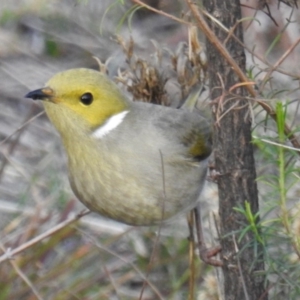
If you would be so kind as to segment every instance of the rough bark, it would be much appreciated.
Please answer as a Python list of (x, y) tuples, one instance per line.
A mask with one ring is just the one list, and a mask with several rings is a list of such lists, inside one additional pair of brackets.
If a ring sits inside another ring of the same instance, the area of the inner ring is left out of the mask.
[[(251, 117), (249, 111), (249, 102), (245, 99), (246, 93), (244, 88), (236, 88), (229, 94), (229, 90), (240, 81), (234, 72), (212, 44), (207, 41), (207, 49), (212, 106), (214, 117), (214, 148), (216, 175), (219, 193), (219, 210), (221, 229), (221, 244), (222, 248), (225, 296), (225, 300), (238, 299), (247, 299), (252, 300), (267, 299), (264, 284), (264, 277), (256, 275), (258, 270), (263, 271), (264, 267), (262, 255), (263, 251), (258, 243), (257, 255), (251, 243), (254, 238), (252, 232), (248, 232), (240, 243), (238, 243), (238, 236), (236, 232), (244, 228), (247, 222), (243, 215), (234, 211), (233, 207), (245, 207), (245, 201), (250, 202), (251, 209), (254, 215), (259, 209), (255, 165), (251, 140)], [(203, 0), (203, 4), (206, 10), (229, 29), (233, 27), (241, 17), (240, 4), (238, 0)], [(225, 47), (241, 68), (245, 71), (245, 55), (243, 47), (234, 40), (216, 24), (207, 19), (210, 26), (221, 42), (226, 41)], [(243, 42), (243, 30), (241, 24), (235, 28), (234, 34)], [(235, 241), (237, 242), (238, 254), (236, 252)]]

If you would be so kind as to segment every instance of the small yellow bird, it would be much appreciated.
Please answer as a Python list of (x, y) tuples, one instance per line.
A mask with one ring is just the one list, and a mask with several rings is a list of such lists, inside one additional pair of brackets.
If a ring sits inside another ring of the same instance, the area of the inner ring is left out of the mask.
[(67, 153), (70, 184), (77, 197), (91, 210), (118, 221), (133, 225), (154, 225), (192, 209), (197, 205), (206, 176), (207, 166), (207, 159), (211, 152), (211, 126), (204, 117), (197, 113), (153, 104), (129, 101), (106, 75), (94, 70), (81, 68), (68, 70), (57, 74), (49, 80), (45, 87), (28, 93), (27, 98), (43, 100), (44, 107), (49, 118), (60, 134)]

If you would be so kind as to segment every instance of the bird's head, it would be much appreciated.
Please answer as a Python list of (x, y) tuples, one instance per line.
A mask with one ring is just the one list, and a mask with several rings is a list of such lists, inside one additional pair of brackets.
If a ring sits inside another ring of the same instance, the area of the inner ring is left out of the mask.
[(77, 127), (81, 124), (89, 129), (93, 129), (98, 127), (105, 123), (109, 118), (122, 112), (127, 110), (130, 102), (123, 96), (117, 86), (105, 75), (95, 70), (81, 68), (79, 69), (73, 69), (58, 73), (47, 82), (44, 88), (39, 89), (29, 92), (25, 97), (37, 100), (43, 100), (46, 112), (50, 119), (60, 132), (66, 127), (75, 122)]

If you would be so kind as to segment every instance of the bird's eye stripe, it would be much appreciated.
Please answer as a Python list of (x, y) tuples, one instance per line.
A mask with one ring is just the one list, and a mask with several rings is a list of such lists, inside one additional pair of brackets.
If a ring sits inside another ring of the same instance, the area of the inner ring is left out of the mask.
[(94, 130), (92, 134), (92, 137), (100, 139), (106, 135), (114, 129), (119, 125), (120, 125), (125, 117), (129, 111), (124, 111), (111, 117), (101, 126)]

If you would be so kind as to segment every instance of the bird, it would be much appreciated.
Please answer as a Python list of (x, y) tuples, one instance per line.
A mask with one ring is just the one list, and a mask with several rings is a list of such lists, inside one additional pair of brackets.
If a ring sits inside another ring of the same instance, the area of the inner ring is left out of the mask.
[(42, 100), (47, 116), (60, 134), (68, 159), (69, 182), (75, 195), (89, 209), (111, 219), (134, 226), (147, 226), (156, 225), (176, 219), (179, 215), (189, 211), (196, 207), (200, 200), (201, 192), (206, 179), (208, 159), (212, 151), (212, 125), (201, 113), (143, 102), (130, 100), (106, 74), (92, 69), (77, 68), (56, 73), (43, 87), (27, 93), (24, 97), (36, 100)]

